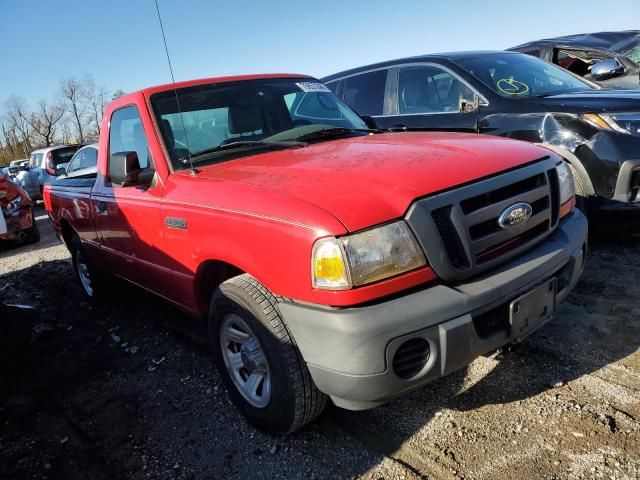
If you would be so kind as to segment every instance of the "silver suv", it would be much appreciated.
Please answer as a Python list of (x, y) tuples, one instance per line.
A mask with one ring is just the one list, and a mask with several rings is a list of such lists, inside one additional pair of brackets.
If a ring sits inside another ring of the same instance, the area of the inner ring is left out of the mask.
[(60, 164), (68, 163), (81, 145), (60, 145), (32, 151), (29, 161), (29, 175), (31, 181), (37, 181), (41, 194), (45, 184), (49, 184), (55, 180), (57, 176), (56, 170)]

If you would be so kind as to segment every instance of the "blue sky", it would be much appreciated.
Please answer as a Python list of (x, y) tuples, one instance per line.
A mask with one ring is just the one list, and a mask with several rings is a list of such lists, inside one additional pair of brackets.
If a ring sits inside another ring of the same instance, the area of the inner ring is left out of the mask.
[[(159, 0), (175, 74), (177, 80), (232, 74), (272, 72), (293, 72), (321, 76), (349, 68), (387, 59), (433, 52), (478, 49), (501, 49), (538, 38), (591, 31), (632, 29), (640, 26), (640, 3), (636, 0), (604, 2), (528, 0), (478, 1), (465, 0), (431, 1), (326, 0), (314, 2), (282, 0), (254, 1)], [(91, 73), (98, 83), (112, 90), (119, 88), (128, 91), (170, 81), (153, 0), (68, 0), (60, 1), (30, 0), (0, 0), (0, 41), (3, 46), (0, 73), (0, 103), (12, 94), (23, 96), (31, 103), (53, 96), (62, 77)]]

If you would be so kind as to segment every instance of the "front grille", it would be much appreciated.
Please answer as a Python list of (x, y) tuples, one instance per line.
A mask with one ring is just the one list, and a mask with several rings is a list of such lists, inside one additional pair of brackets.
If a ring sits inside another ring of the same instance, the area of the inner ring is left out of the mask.
[[(557, 226), (559, 211), (559, 183), (554, 160), (548, 157), (524, 167), (418, 201), (411, 208), (407, 218), (423, 247), (431, 265), (439, 276), (446, 280), (456, 280), (468, 277), (496, 265), (546, 237)], [(499, 216), (515, 203), (527, 203), (531, 208), (531, 216), (526, 222), (506, 228), (499, 224)]]

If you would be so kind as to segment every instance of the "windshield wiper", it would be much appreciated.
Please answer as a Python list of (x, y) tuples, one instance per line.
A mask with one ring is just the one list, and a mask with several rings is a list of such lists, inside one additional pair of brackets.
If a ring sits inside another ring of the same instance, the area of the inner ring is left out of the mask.
[(304, 134), (296, 138), (296, 140), (301, 141), (311, 140), (323, 138), (339, 136), (344, 135), (355, 132), (374, 133), (381, 133), (383, 130), (375, 129), (352, 128), (338, 127), (332, 128), (325, 128)]
[(251, 140), (249, 141), (237, 141), (223, 144), (196, 152), (195, 154), (191, 155), (191, 160), (194, 160), (203, 156), (213, 153), (226, 150), (231, 150), (245, 147), (258, 146), (273, 148), (299, 148), (306, 147), (308, 144), (302, 141), (279, 141), (257, 140)]

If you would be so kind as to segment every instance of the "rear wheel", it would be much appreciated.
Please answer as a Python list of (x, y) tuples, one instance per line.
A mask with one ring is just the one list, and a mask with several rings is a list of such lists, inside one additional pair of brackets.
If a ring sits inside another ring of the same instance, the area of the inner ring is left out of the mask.
[(25, 243), (30, 244), (38, 243), (40, 240), (40, 233), (34, 217), (32, 226), (25, 232), (26, 236)]
[(254, 278), (247, 273), (223, 282), (212, 297), (209, 320), (211, 344), (220, 373), (234, 403), (250, 422), (263, 431), (273, 434), (287, 434), (301, 428), (319, 415), (326, 405), (327, 397), (315, 386), (304, 361), (279, 311), (276, 297)]
[(92, 266), (78, 236), (76, 234), (70, 241), (70, 248), (72, 259), (74, 274), (78, 282), (85, 297), (92, 301), (99, 299), (103, 290), (103, 283), (101, 275)]

